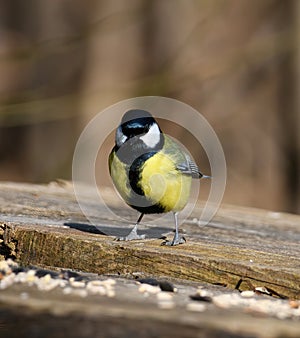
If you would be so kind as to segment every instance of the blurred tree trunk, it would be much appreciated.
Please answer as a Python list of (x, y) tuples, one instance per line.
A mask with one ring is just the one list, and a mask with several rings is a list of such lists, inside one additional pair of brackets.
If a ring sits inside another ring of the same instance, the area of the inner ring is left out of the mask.
[(295, 89), (296, 87), (295, 98), (296, 102), (295, 107), (295, 122), (296, 128), (295, 126), (296, 138), (296, 151), (297, 161), (295, 173), (297, 186), (296, 197), (295, 195), (296, 203), (296, 208), (292, 211), (300, 213), (300, 1), (294, 0), (295, 10), (295, 22), (296, 38), (295, 42), (296, 50), (296, 55), (295, 60), (296, 58), (295, 70), (296, 78)]
[[(54, 177), (70, 177), (70, 173), (72, 154), (77, 134), (78, 114), (80, 110), (80, 91), (85, 70), (87, 51), (87, 40), (84, 34), (87, 30), (89, 14), (93, 7), (80, 0), (44, 1), (31, 0), (31, 1), (14, 0), (1, 2), (1, 15), (3, 19), (0, 32), (6, 43), (5, 55), (8, 61), (1, 64), (6, 71), (6, 75), (0, 80), (4, 89), (0, 94), (0, 99), (4, 105), (1, 114), (0, 138), (1, 173), (6, 172), (7, 179), (41, 181), (45, 181)], [(6, 81), (10, 82), (8, 86), (2, 84)], [(10, 172), (11, 167), (16, 169)]]
[[(282, 178), (285, 182), (285, 209), (292, 212), (300, 212), (300, 123), (300, 101), (299, 97), (300, 91), (300, 26), (300, 2), (296, 0), (287, 0), (284, 5), (280, 0), (278, 5), (282, 5), (282, 24), (290, 27), (290, 35), (291, 47), (282, 56), (281, 62), (279, 67), (281, 76), (279, 91), (279, 104), (278, 117), (280, 125), (280, 139), (282, 142), (282, 152), (285, 172), (282, 173)], [(286, 43), (283, 37), (281, 44)]]

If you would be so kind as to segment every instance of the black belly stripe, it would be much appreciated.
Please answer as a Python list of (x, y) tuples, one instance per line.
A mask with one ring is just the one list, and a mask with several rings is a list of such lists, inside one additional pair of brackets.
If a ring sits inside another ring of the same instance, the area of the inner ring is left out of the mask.
[(149, 152), (140, 156), (134, 160), (129, 169), (129, 181), (132, 189), (135, 193), (139, 195), (144, 196), (144, 192), (140, 186), (139, 183), (141, 177), (140, 176), (142, 169), (143, 166), (146, 160), (147, 160), (154, 155), (155, 155), (156, 152)]
[[(144, 154), (135, 159), (132, 164), (129, 170), (129, 181), (132, 189), (134, 193), (129, 199), (128, 204), (133, 208), (137, 210), (142, 213), (148, 214), (157, 213), (161, 213), (165, 212), (164, 207), (159, 204), (160, 203), (155, 203), (151, 204), (151, 201), (147, 200), (146, 199), (144, 192), (142, 188), (139, 184), (140, 180), (140, 176), (144, 162), (157, 153), (153, 151)], [(141, 201), (143, 201), (143, 197), (145, 200), (145, 206), (141, 206)]]
[(143, 207), (129, 204), (129, 206), (138, 211), (141, 213), (147, 214), (151, 214), (162, 213), (166, 212), (164, 207), (157, 203), (152, 205)]

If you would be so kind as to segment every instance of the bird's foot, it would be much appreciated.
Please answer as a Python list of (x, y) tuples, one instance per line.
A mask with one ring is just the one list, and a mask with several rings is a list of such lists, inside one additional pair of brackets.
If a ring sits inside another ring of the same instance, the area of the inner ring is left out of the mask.
[(172, 241), (166, 240), (164, 240), (161, 244), (161, 245), (172, 246), (178, 245), (180, 244), (184, 244), (186, 241), (185, 237), (177, 236), (175, 236)]
[(127, 236), (123, 237), (117, 237), (116, 236), (115, 241), (126, 241), (137, 240), (141, 240), (146, 238), (146, 234), (138, 235), (136, 231), (131, 231)]

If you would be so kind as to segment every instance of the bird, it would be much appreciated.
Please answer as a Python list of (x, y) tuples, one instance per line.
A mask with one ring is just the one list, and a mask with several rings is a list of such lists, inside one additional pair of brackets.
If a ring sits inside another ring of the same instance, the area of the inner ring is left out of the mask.
[(140, 213), (135, 225), (127, 236), (115, 238), (120, 241), (141, 240), (147, 236), (138, 234), (138, 226), (145, 214), (156, 214), (172, 212), (174, 217), (175, 231), (173, 240), (164, 240), (163, 245), (173, 246), (185, 243), (185, 238), (179, 235), (178, 214), (187, 204), (190, 194), (192, 179), (198, 179), (211, 177), (202, 174), (197, 166), (190, 156), (176, 140), (163, 133), (153, 115), (148, 111), (140, 109), (132, 109), (125, 112), (115, 133), (115, 144), (108, 157), (109, 172), (115, 187), (119, 194), (128, 205)]

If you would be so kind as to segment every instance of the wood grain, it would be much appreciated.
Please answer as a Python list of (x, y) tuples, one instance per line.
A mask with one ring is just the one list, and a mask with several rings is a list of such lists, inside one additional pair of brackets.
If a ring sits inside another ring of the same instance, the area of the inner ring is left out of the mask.
[[(143, 225), (141, 230), (147, 234), (148, 239), (142, 241), (126, 242), (113, 241), (115, 235), (124, 235), (129, 229), (130, 225), (114, 218), (103, 205), (98, 205), (87, 199), (96, 226), (89, 224), (82, 214), (75, 199), (71, 183), (59, 181), (48, 185), (32, 185), (8, 183), (0, 183), (0, 235), (3, 239), (0, 253), (4, 256), (14, 257), (22, 264), (31, 264), (52, 267), (67, 268), (103, 274), (141, 274), (147, 276), (164, 277), (221, 284), (234, 288), (240, 279), (248, 281), (255, 287), (262, 286), (269, 287), (281, 296), (300, 299), (300, 216), (232, 206), (223, 206), (207, 227), (199, 227), (196, 221), (201, 212), (201, 207), (196, 207), (191, 215), (182, 226), (188, 243), (175, 247), (160, 246), (162, 240), (158, 238), (165, 232), (170, 236), (173, 226), (171, 222), (165, 219), (159, 219), (156, 225)], [(119, 203), (113, 192), (106, 191), (106, 199), (116, 213), (133, 219), (137, 216), (131, 209)], [(242, 283), (241, 288), (249, 289), (249, 283)]]

